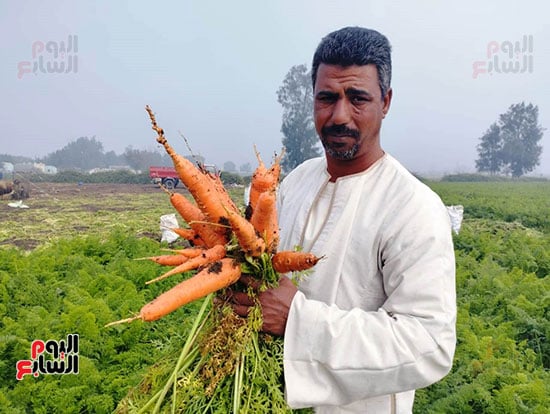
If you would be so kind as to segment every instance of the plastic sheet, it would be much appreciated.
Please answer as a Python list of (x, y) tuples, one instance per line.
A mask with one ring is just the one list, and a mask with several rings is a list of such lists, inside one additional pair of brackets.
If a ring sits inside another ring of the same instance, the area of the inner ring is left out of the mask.
[(461, 226), (463, 218), (464, 207), (461, 205), (453, 205), (451, 206), (447, 206), (447, 211), (448, 211), (451, 222), (451, 226), (453, 231), (457, 234), (459, 233)]
[(175, 228), (179, 227), (175, 213), (163, 215), (160, 218), (161, 242), (166, 242), (171, 243), (178, 239), (178, 235), (170, 230), (170, 228)]

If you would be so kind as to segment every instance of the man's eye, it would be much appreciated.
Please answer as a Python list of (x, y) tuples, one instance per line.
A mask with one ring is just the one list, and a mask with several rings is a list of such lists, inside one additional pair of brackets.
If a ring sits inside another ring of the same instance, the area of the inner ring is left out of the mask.
[(360, 96), (354, 96), (352, 97), (351, 98), (351, 102), (354, 104), (362, 104), (368, 102), (368, 100), (366, 97)]

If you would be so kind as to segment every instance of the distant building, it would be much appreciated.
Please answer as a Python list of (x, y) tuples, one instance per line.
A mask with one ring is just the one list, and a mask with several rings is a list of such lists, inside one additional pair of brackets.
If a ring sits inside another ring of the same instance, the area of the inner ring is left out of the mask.
[(55, 166), (47, 165), (43, 164), (45, 163), (33, 163), (34, 167), (39, 171), (46, 174), (55, 174), (57, 173), (57, 169)]
[(100, 172), (119, 171), (127, 171), (133, 173), (138, 173), (137, 171), (126, 165), (114, 165), (116, 166), (111, 166), (104, 168), (94, 168), (88, 171), (89, 174), (92, 174)]
[(44, 169), (44, 173), (49, 174), (57, 174), (57, 171), (58, 173), (57, 167), (49, 165), (45, 165)]
[(18, 163), (13, 166), (14, 172), (25, 173), (36, 173), (51, 174), (55, 174), (58, 172), (57, 167), (49, 165), (42, 163), (32, 163), (28, 162), (26, 163)]

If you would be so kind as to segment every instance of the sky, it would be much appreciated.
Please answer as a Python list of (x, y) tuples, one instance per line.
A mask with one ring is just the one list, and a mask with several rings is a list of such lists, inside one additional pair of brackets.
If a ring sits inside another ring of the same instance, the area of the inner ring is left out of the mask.
[[(311, 58), (322, 36), (347, 25), (374, 28), (389, 37), (393, 52), (393, 101), (381, 133), (382, 147), (415, 173), (433, 175), (474, 172), (479, 138), (513, 104), (524, 102), (539, 106), (539, 125), (550, 128), (550, 4), (542, 1), (410, 1), (324, 0), (142, 1), (0, 1), (0, 153), (42, 157), (85, 135), (103, 142), (104, 150), (122, 154), (126, 148), (159, 150), (144, 107), (150, 104), (169, 141), (183, 156), (189, 153), (179, 133), (186, 136), (194, 153), (204, 156), (207, 162), (221, 166), (227, 161), (255, 164), (254, 144), (267, 161), (282, 148), (282, 111), (276, 93), (290, 67), (300, 64), (311, 66)], [(550, 134), (547, 130), (540, 142), (544, 150), (534, 175), (550, 176)]]

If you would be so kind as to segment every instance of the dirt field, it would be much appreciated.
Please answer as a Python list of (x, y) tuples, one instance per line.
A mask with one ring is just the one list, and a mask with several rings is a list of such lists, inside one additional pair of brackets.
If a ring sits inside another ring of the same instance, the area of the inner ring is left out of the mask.
[(127, 193), (133, 194), (152, 193), (159, 193), (158, 187), (152, 184), (112, 184), (108, 183), (94, 184), (54, 183), (31, 183), (30, 190), (31, 199), (34, 198), (38, 199), (43, 198), (48, 198), (52, 196), (59, 197), (68, 197), (85, 194), (92, 195), (118, 194)]
[(15, 200), (2, 200), (0, 204), (0, 246), (12, 245), (25, 250), (29, 250), (54, 239), (84, 234), (105, 232), (116, 226), (121, 226), (142, 234), (158, 235), (158, 216), (174, 212), (165, 193), (153, 184), (80, 184), (32, 183), (30, 187), (30, 197), (22, 202), (29, 208), (9, 207)]

